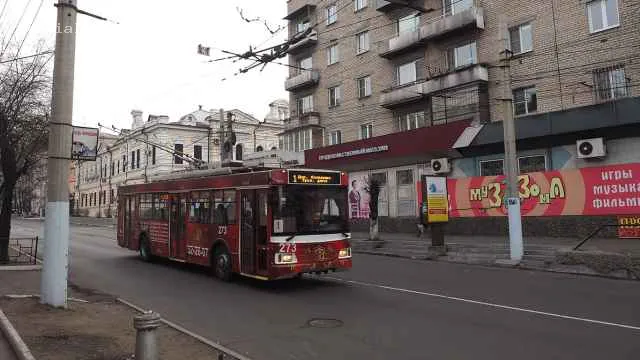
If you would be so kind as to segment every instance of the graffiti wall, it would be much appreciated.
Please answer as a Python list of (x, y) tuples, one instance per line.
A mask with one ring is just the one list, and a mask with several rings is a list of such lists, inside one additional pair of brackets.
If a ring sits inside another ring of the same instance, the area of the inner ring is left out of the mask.
[[(519, 177), (519, 192), (523, 216), (601, 215), (620, 215), (640, 213), (640, 163), (618, 165), (524, 174)], [(506, 188), (504, 176), (490, 176), (455, 179), (448, 179), (447, 184), (449, 196), (450, 217), (506, 216), (506, 210), (504, 203)]]

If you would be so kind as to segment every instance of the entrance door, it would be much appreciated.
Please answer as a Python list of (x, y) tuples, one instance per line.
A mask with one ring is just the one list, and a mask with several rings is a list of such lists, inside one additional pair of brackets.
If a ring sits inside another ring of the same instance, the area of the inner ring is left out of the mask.
[(268, 275), (268, 190), (241, 190), (241, 238), (240, 242), (241, 252), (241, 272), (248, 274)]
[(170, 232), (170, 257), (177, 260), (185, 260), (185, 254), (186, 242), (184, 238), (185, 236), (185, 197), (181, 194), (169, 194), (170, 210), (169, 214)]

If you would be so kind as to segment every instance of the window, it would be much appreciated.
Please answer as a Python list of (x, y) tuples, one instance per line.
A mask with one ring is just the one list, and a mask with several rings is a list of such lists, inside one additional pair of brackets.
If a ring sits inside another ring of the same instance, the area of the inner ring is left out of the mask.
[(297, 70), (299, 74), (304, 72), (307, 70), (311, 70), (312, 68), (312, 57), (309, 57), (299, 60), (297, 65), (298, 69)]
[(212, 217), (212, 223), (219, 225), (225, 225), (234, 224), (236, 221), (236, 215), (235, 211), (236, 203), (236, 190), (217, 190), (213, 192)]
[(601, 101), (606, 100), (610, 100), (630, 96), (630, 80), (626, 78), (624, 67), (620, 66), (610, 68), (606, 68), (594, 70), (593, 75), (594, 88), (596, 99)]
[(337, 21), (337, 8), (336, 4), (332, 4), (326, 8), (326, 11), (327, 25), (331, 25)]
[(340, 86), (337, 86), (329, 88), (329, 107), (331, 108), (340, 105), (341, 99), (340, 100), (341, 95)]
[(296, 29), (297, 33), (301, 33), (305, 31), (309, 28), (310, 24), (310, 20), (308, 19), (309, 18), (299, 19), (296, 25)]
[(136, 155), (135, 151), (132, 151), (131, 154), (131, 168), (132, 170), (136, 168)]
[(114, 196), (114, 190), (112, 189), (110, 189), (109, 203), (111, 204), (113, 202)]
[(140, 150), (138, 150), (140, 149), (136, 150), (136, 168), (140, 168)]
[(194, 150), (193, 148), (194, 154), (194, 158), (200, 160), (202, 160), (202, 146), (200, 145), (194, 145)]
[(416, 215), (414, 191), (415, 191), (415, 185), (413, 181), (413, 172), (412, 168), (407, 170), (400, 170), (396, 172), (397, 192), (397, 210), (398, 216), (414, 216)]
[(404, 131), (416, 129), (425, 126), (425, 113), (422, 111), (417, 112), (399, 115), (396, 118), (396, 125), (398, 131)]
[(412, 61), (401, 65), (396, 68), (398, 85), (403, 85), (413, 83), (417, 80), (417, 61)]
[(407, 33), (416, 32), (419, 28), (419, 24), (420, 20), (419, 16), (415, 15), (416, 14), (412, 14), (398, 19), (396, 25), (396, 31), (398, 36)]
[(537, 110), (537, 93), (535, 87), (528, 87), (514, 90), (513, 94), (514, 102), (514, 111), (515, 115), (524, 115), (536, 112)]
[(339, 54), (338, 43), (327, 48), (327, 57), (328, 65), (336, 64), (339, 60)]
[(174, 162), (176, 164), (183, 164), (182, 153), (183, 155), (183, 144), (174, 144), (174, 153), (175, 151)]
[(256, 152), (260, 152), (264, 151), (264, 148), (260, 145), (256, 147)]
[(297, 111), (299, 115), (305, 114), (311, 112), (313, 112), (314, 107), (313, 104), (313, 99), (312, 95), (311, 95), (300, 98), (299, 97), (296, 101)]
[(358, 98), (364, 98), (372, 95), (371, 78), (370, 76), (366, 76), (356, 80), (357, 84), (358, 94)]
[(539, 172), (546, 171), (546, 155), (534, 155), (532, 156), (523, 156), (518, 158), (519, 172), (522, 174), (526, 173)]
[(453, 49), (453, 69), (458, 68), (466, 66), (477, 63), (477, 56), (476, 41), (460, 46)]
[(618, 4), (617, 0), (596, 0), (588, 2), (587, 8), (590, 32), (596, 32), (619, 26), (619, 21)]
[(155, 165), (156, 163), (156, 146), (153, 146), (152, 149), (152, 165)]
[(243, 160), (243, 145), (241, 144), (237, 144), (236, 146), (235, 153), (236, 156), (235, 160), (239, 161)]
[(354, 0), (354, 4), (355, 10), (356, 12), (363, 9), (367, 6), (367, 0)]
[(373, 125), (370, 123), (366, 124), (364, 124), (360, 126), (360, 135), (361, 139), (367, 139), (372, 137), (372, 133)]
[(118, 160), (117, 165), (118, 175), (120, 172), (120, 160)]
[(342, 142), (341, 137), (341, 131), (339, 130), (335, 130), (330, 133), (330, 137), (329, 141), (330, 145), (336, 145), (341, 143)]
[(126, 155), (122, 155), (122, 171), (125, 172), (126, 172), (127, 160)]
[(306, 234), (339, 233), (347, 230), (349, 222), (347, 208), (347, 189), (330, 187), (315, 186), (311, 187), (297, 186), (282, 186), (276, 191), (271, 192), (270, 200), (272, 204), (273, 220), (282, 222), (282, 229), (278, 234), (295, 234), (302, 235)]
[(356, 34), (356, 53), (359, 54), (369, 51), (370, 47), (369, 40), (369, 31), (365, 31), (360, 33)]
[(445, 5), (444, 10), (446, 15), (450, 15), (457, 14), (472, 7), (474, 0), (444, 0)]
[(479, 165), (480, 171), (480, 176), (494, 176), (503, 175), (504, 163), (503, 159), (497, 159), (495, 160), (480, 161)]
[(511, 51), (515, 54), (519, 54), (528, 52), (533, 50), (533, 42), (532, 27), (530, 23), (520, 25), (509, 30), (510, 41), (510, 45)]
[(209, 197), (211, 193), (204, 191), (199, 192), (192, 192), (190, 197), (189, 222), (193, 223), (208, 224), (212, 219), (211, 212), (211, 203)]

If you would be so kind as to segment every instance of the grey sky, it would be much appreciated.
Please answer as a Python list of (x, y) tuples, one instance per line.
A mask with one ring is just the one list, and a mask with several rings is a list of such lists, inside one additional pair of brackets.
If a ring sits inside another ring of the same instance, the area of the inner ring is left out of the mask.
[[(285, 25), (286, 4), (285, 0), (182, 0), (178, 1), (158, 0), (78, 0), (79, 8), (111, 19), (121, 24), (106, 22), (79, 15), (78, 22), (75, 77), (74, 124), (96, 126), (98, 122), (119, 127), (129, 127), (131, 122), (130, 112), (133, 108), (143, 110), (145, 118), (148, 114), (169, 115), (173, 121), (203, 105), (204, 109), (219, 108), (240, 108), (261, 119), (268, 111), (268, 103), (278, 98), (289, 99), (282, 85), (288, 72), (285, 66), (271, 64), (261, 73), (258, 68), (246, 74), (232, 76), (243, 63), (227, 61), (207, 64), (207, 60), (224, 56), (218, 49), (241, 52), (248, 50), (249, 45), (269, 46), (285, 39), (287, 30), (280, 31), (274, 38), (261, 23), (245, 23), (236, 11), (236, 7), (243, 8), (249, 18), (262, 17), (274, 26)], [(22, 40), (42, 0), (1, 0), (0, 9), (8, 2), (7, 9), (0, 20), (0, 34), (9, 36), (26, 6), (27, 11), (13, 39)], [(56, 26), (55, 0), (45, 0), (20, 55), (29, 55), (38, 39), (44, 39), (53, 49)], [(211, 57), (207, 58), (196, 53), (198, 43), (212, 47)]]

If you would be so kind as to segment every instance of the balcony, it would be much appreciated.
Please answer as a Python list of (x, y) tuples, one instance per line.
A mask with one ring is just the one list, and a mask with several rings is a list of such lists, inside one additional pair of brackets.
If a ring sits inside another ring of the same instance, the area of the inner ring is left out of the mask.
[(287, 16), (283, 19), (288, 20), (292, 20), (303, 14), (309, 14), (316, 9), (315, 1), (309, 0), (291, 0), (288, 5), (288, 11), (289, 9)]
[(422, 83), (419, 90), (422, 95), (426, 95), (476, 82), (488, 82), (488, 71), (486, 65), (476, 64), (465, 68), (434, 77)]
[(404, 86), (392, 88), (383, 92), (381, 96), (380, 101), (381, 106), (387, 108), (391, 108), (408, 103), (421, 99), (423, 97), (422, 90), (422, 82)]
[[(403, 1), (407, 4), (405, 5), (401, 4), (402, 0), (397, 0), (394, 2), (392, 2), (384, 0), (375, 0), (376, 10), (382, 12), (388, 12), (401, 8), (406, 7), (406, 5), (411, 5), (409, 4), (415, 3), (415, 0), (405, 0)], [(417, 5), (421, 5), (423, 4), (419, 4)]]
[[(298, 41), (290, 46), (288, 50), (288, 54), (296, 54), (309, 47), (316, 45), (318, 41), (318, 36), (317, 32), (314, 28), (308, 34)], [(302, 36), (299, 34), (294, 37)]]
[(307, 70), (305, 71), (301, 71), (300, 73), (289, 78), (285, 82), (285, 89), (288, 91), (293, 91), (304, 88), (310, 86), (316, 85), (319, 81), (320, 75), (319, 71), (315, 70)]
[(293, 116), (284, 122), (284, 130), (285, 132), (297, 129), (298, 128), (310, 126), (320, 126), (320, 114), (316, 111), (312, 110), (304, 113), (298, 116)]
[(446, 14), (434, 19), (430, 19), (427, 24), (423, 25), (420, 30), (420, 37), (422, 41), (432, 40), (457, 30), (466, 28), (485, 29), (484, 12), (483, 8), (476, 6), (474, 1), (474, 5), (469, 8), (454, 14)]
[(382, 44), (382, 47), (379, 52), (379, 55), (384, 58), (389, 58), (402, 53), (415, 47), (422, 43), (420, 28), (418, 30), (405, 33), (390, 39), (385, 43)]

